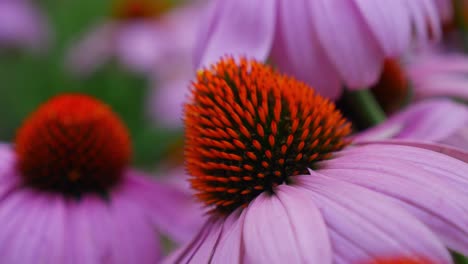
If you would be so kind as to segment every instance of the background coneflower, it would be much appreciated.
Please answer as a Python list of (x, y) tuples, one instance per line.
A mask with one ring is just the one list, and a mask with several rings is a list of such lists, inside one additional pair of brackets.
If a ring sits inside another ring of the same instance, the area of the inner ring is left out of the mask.
[[(76, 94), (64, 94), (53, 98), (44, 104), (26, 120), (18, 131), (14, 145), (2, 145), (0, 151), (1, 168), (0, 173), (0, 222), (3, 227), (0, 231), (0, 253), (3, 263), (154, 263), (161, 258), (162, 252), (158, 234), (163, 233), (178, 242), (186, 241), (196, 229), (201, 218), (196, 207), (187, 195), (176, 188), (154, 182), (141, 172), (131, 169), (128, 165), (131, 153), (130, 138), (124, 125), (108, 106), (88, 96)], [(192, 211), (190, 218), (184, 215)]]

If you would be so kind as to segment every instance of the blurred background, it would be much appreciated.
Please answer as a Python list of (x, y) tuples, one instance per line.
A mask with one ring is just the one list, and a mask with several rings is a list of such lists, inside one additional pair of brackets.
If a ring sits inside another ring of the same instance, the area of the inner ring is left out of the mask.
[[(149, 1), (139, 1), (51, 0), (32, 1), (24, 0), (0, 0), (0, 56), (0, 142), (12, 142), (15, 136), (15, 132), (25, 117), (50, 97), (65, 92), (78, 92), (95, 96), (108, 104), (117, 112), (127, 125), (132, 137), (134, 153), (134, 165), (146, 169), (152, 169), (165, 157), (170, 153), (179, 153), (182, 140), (182, 131), (180, 125), (171, 126), (160, 123), (151, 116), (151, 98), (157, 77), (152, 70), (136, 70), (122, 62), (108, 50), (116, 47), (103, 47), (103, 45), (112, 45), (119, 41), (119, 37), (114, 36), (107, 40), (92, 40), (95, 36), (90, 36), (91, 40), (86, 39), (106, 23), (135, 24), (151, 21), (158, 23), (165, 14), (186, 4), (181, 1), (165, 0), (161, 6), (155, 6)], [(98, 41), (101, 50), (92, 50), (79, 42)], [(189, 83), (188, 77), (182, 83)], [(86, 55), (91, 57), (81, 61)], [(162, 64), (154, 67), (166, 67)], [(107, 34), (101, 32), (102, 37)]]

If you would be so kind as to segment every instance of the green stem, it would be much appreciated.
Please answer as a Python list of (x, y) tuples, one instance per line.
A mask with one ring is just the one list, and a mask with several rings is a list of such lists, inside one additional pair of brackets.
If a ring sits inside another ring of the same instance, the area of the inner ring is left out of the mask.
[(351, 111), (353, 116), (358, 120), (361, 126), (365, 127), (369, 127), (374, 126), (382, 122), (387, 118), (383, 110), (374, 97), (371, 92), (367, 89), (352, 91), (346, 89), (343, 96), (347, 106)]
[(454, 261), (454, 263), (459, 264), (468, 264), (468, 259), (466, 258), (461, 254), (454, 251), (451, 251), (452, 257)]
[(465, 23), (463, 15), (463, 5), (462, 0), (452, 0), (453, 7), (454, 13), (454, 20), (457, 27), (460, 32), (462, 39), (463, 47), (465, 52), (468, 52), (468, 29), (466, 24)]

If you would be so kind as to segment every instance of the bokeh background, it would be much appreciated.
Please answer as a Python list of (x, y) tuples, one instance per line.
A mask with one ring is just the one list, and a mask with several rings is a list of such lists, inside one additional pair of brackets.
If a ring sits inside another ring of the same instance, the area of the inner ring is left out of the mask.
[[(148, 116), (147, 98), (151, 92), (148, 77), (128, 71), (121, 65), (115, 61), (111, 61), (90, 75), (83, 78), (75, 76), (68, 71), (65, 66), (66, 53), (72, 44), (99, 22), (108, 18), (112, 15), (116, 3), (111, 1), (79, 0), (44, 0), (31, 2), (46, 18), (50, 27), (50, 34), (47, 47), (38, 51), (33, 51), (13, 46), (0, 49), (0, 141), (9, 142), (14, 140), (15, 132), (25, 117), (46, 100), (54, 95), (66, 92), (77, 92), (92, 95), (102, 100), (108, 104), (117, 112), (127, 125), (132, 136), (134, 155), (133, 164), (140, 168), (150, 170), (154, 169), (167, 154), (176, 150), (182, 139), (183, 134), (181, 129), (166, 127), (155, 122)], [(166, 1), (172, 6), (183, 4), (179, 1)]]

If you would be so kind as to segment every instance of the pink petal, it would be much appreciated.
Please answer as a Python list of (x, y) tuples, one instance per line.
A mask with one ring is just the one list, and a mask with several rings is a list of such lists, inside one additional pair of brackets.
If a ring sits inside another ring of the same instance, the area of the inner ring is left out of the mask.
[(239, 209), (229, 215), (224, 222), (223, 230), (216, 249), (212, 258), (212, 263), (224, 263), (229, 264), (242, 263), (243, 255), (244, 255), (242, 231), (244, 226), (245, 214), (245, 210), (241, 213)]
[(218, 0), (214, 9), (210, 10), (219, 14), (211, 13), (212, 17), (208, 24), (203, 25), (207, 26), (206, 31), (201, 34), (195, 52), (195, 63), (197, 67), (206, 66), (218, 61), (220, 57), (224, 56), (227, 54), (235, 56), (244, 56), (253, 57), (259, 60), (265, 60), (270, 52), (274, 35), (275, 23), (276, 1), (266, 0), (259, 0), (255, 1), (245, 0)]
[(468, 126), (468, 109), (461, 105), (450, 100), (442, 99), (428, 100), (413, 104), (396, 114), (380, 125), (366, 130), (354, 137), (354, 141), (386, 139), (392, 138), (399, 139), (410, 139), (426, 141), (440, 142), (450, 137), (459, 130)]
[(317, 208), (307, 197), (304, 193), (299, 191), (295, 193), (295, 189), (285, 187), (280, 189), (278, 196), (264, 193), (257, 197), (249, 206), (246, 213), (243, 233), (245, 253), (244, 262), (249, 263), (331, 263), (331, 250), (324, 225), (323, 221)]
[(289, 217), (289, 222), (294, 234), (297, 245), (295, 246), (301, 251), (303, 263), (332, 263), (332, 248), (325, 222), (319, 209), (315, 203), (313, 203), (307, 191), (302, 188), (298, 188), (293, 186), (281, 185), (276, 190), (278, 197), (283, 205)]
[(374, 144), (362, 147), (356, 147), (347, 151), (342, 151), (339, 156), (320, 164), (320, 173), (338, 179), (362, 186), (381, 193), (393, 198), (401, 204), (411, 213), (433, 230), (448, 247), (466, 254), (468, 250), (468, 205), (467, 201), (468, 189), (468, 170), (465, 163), (438, 153), (411, 147)]
[(97, 26), (90, 32), (85, 35), (84, 38), (75, 43), (67, 52), (66, 63), (67, 68), (73, 73), (82, 76), (88, 75), (94, 72), (103, 64), (113, 56), (115, 51), (114, 46), (115, 34), (118, 27), (118, 24), (111, 22), (105, 22)]
[(202, 241), (202, 242), (194, 253), (189, 262), (192, 263), (201, 263), (210, 262), (216, 249), (220, 239), (220, 237), (223, 231), (223, 225), (224, 219), (220, 219), (214, 222), (212, 227), (210, 231), (207, 235)]
[(312, 21), (311, 22), (315, 27), (320, 41), (327, 55), (331, 60), (347, 86), (354, 89), (364, 88), (375, 83), (378, 78), (382, 68), (384, 55), (373, 35), (369, 31), (353, 1), (337, 1), (319, 0), (317, 1), (309, 1)]
[(309, 83), (318, 93), (331, 99), (337, 99), (342, 92), (341, 82), (334, 67), (326, 55), (322, 46), (318, 39), (311, 20), (309, 11), (306, 7), (308, 0), (292, 1), (279, 1), (279, 15), (277, 39), (275, 40), (274, 55), (274, 61), (285, 72), (293, 75), (300, 80)]
[(118, 191), (130, 196), (147, 209), (145, 210), (159, 230), (178, 242), (185, 242), (191, 239), (200, 228), (204, 220), (202, 216), (203, 212), (199, 203), (194, 200), (193, 196), (186, 192), (168, 184), (160, 184), (153, 181), (147, 176), (139, 172), (133, 171), (129, 171), (126, 177), (128, 181), (123, 185), (123, 189)]
[(115, 241), (109, 239), (109, 234), (105, 237), (110, 243), (120, 241), (113, 247), (117, 261), (114, 263), (156, 263), (161, 257), (161, 248), (158, 235), (155, 231), (154, 226), (147, 212), (148, 208), (137, 201), (132, 196), (120, 195), (111, 196), (110, 213), (116, 229), (113, 232), (115, 236)]
[(372, 1), (360, 0), (354, 0), (358, 9), (373, 33), (379, 44), (383, 49), (386, 56), (391, 57), (399, 56), (403, 52), (409, 47), (411, 34), (411, 22), (402, 1), (396, 1), (376, 0)]
[[(192, 258), (197, 252), (200, 247), (205, 241), (209, 235), (217, 234), (219, 236), (221, 232), (223, 227), (222, 223), (223, 219), (217, 219), (217, 217), (210, 217), (206, 222), (195, 237), (188, 243), (182, 247), (178, 249), (165, 259), (164, 259), (163, 263), (171, 264), (174, 263), (179, 263), (181, 264), (186, 263), (190, 263)], [(213, 246), (212, 250), (214, 253), (215, 247)], [(208, 262), (208, 259), (205, 259), (204, 262)]]
[(155, 121), (167, 127), (176, 128), (182, 128), (183, 126), (182, 118), (183, 110), (183, 105), (187, 98), (189, 93), (190, 76), (186, 77), (183, 77), (172, 80), (160, 80), (156, 86), (152, 89), (149, 101), (150, 114)]
[(62, 201), (50, 197), (38, 195), (30, 191), (19, 190), (2, 201), (2, 206), (0, 210), (0, 220), (2, 223), (2, 228), (0, 232), (0, 240), (1, 244), (0, 253), (2, 257), (2, 262), (9, 263), (57, 263), (66, 261), (63, 254), (65, 241), (64, 210)]
[(333, 179), (323, 175), (322, 171), (318, 173), (312, 171), (310, 175), (300, 176), (296, 178), (297, 183), (310, 191), (309, 195), (321, 210), (329, 231), (335, 256), (334, 263), (366, 263), (377, 257), (388, 257), (403, 256), (411, 258), (419, 258), (429, 260), (435, 263), (452, 263), (448, 252), (432, 233), (419, 221), (383, 196), (360, 187)]
[(141, 22), (122, 24), (119, 28), (115, 40), (117, 57), (123, 65), (136, 72), (147, 73), (153, 70), (155, 64), (163, 58), (165, 50), (166, 50), (168, 45), (167, 40), (169, 32), (167, 32), (156, 23), (151, 21), (152, 22)]
[[(436, 10), (436, 7), (433, 0), (406, 0), (405, 2), (407, 6), (408, 13), (412, 20), (417, 38), (419, 44), (424, 45), (432, 37), (435, 39), (439, 38), (441, 34), (441, 28), (439, 16)], [(432, 36), (429, 35), (430, 30), (432, 32)]]

